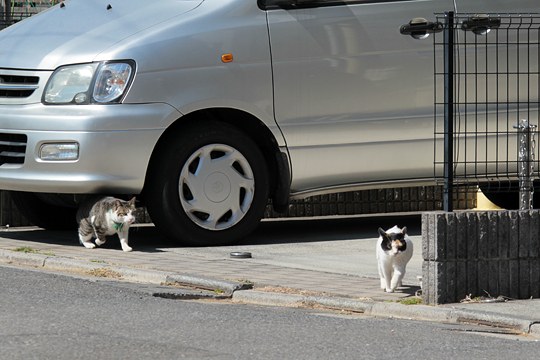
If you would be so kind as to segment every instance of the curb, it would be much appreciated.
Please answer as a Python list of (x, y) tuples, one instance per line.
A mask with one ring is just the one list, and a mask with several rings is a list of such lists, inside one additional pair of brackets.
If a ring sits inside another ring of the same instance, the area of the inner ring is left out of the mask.
[(533, 335), (537, 337), (540, 337), (540, 323), (536, 322), (534, 322), (531, 326), (529, 332), (529, 334)]
[[(234, 302), (273, 306), (300, 307), (319, 307), (329, 309), (355, 312), (376, 317), (468, 324), (475, 324), (510, 329), (540, 337), (540, 323), (487, 311), (459, 309), (450, 307), (439, 307), (427, 305), (407, 305), (389, 302), (381, 302), (342, 297), (297, 295), (253, 290), (253, 284), (229, 281), (184, 274), (171, 274), (163, 271), (140, 269), (96, 263), (90, 263), (86, 261), (45, 255), (33, 253), (22, 253), (0, 249), (0, 262), (47, 269), (52, 270), (60, 270), (91, 275), (92, 271), (105, 269), (123, 280), (161, 285), (171, 283), (206, 290), (220, 290), (224, 294), (219, 298), (230, 298)], [(183, 298), (176, 294), (170, 298)]]
[(233, 294), (232, 300), (236, 302), (264, 305), (277, 306), (302, 307), (309, 306), (356, 312), (371, 316), (379, 317), (454, 323), (484, 325), (515, 330), (527, 334), (540, 335), (540, 323), (530, 321), (487, 311), (469, 310), (423, 305), (405, 305), (397, 303), (365, 301), (339, 297), (311, 296), (265, 292), (254, 290), (248, 291), (238, 291)]
[(246, 290), (252, 288), (252, 284), (215, 279), (190, 275), (171, 274), (167, 272), (147, 269), (138, 269), (122, 266), (116, 266), (104, 263), (90, 263), (86, 261), (67, 258), (57, 257), (33, 253), (22, 253), (0, 249), (0, 262), (29, 266), (53, 270), (61, 270), (92, 275), (91, 272), (105, 269), (116, 276), (114, 277), (129, 281), (143, 282), (160, 285), (171, 283), (208, 290), (219, 290), (229, 297), (237, 290)]
[(166, 276), (166, 283), (176, 283), (181, 285), (196, 286), (203, 289), (212, 290), (220, 290), (232, 297), (235, 291), (242, 290), (247, 290), (253, 288), (253, 284), (247, 283), (235, 282), (223, 280), (213, 279), (207, 277), (203, 278), (198, 276), (174, 274)]

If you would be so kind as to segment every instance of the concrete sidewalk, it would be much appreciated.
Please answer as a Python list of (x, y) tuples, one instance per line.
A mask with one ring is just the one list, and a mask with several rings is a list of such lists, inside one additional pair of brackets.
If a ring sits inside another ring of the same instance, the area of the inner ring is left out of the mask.
[[(540, 336), (540, 299), (501, 302), (473, 301), (439, 306), (405, 305), (405, 302), (416, 302), (415, 294), (421, 290), (419, 279), (422, 275), (421, 240), (418, 226), (413, 226), (410, 231), (416, 252), (408, 266), (403, 288), (389, 295), (380, 289), (374, 252), (377, 234), (355, 232), (355, 223), (346, 220), (342, 222), (265, 222), (254, 236), (238, 246), (194, 248), (182, 248), (166, 242), (152, 226), (133, 227), (130, 236), (130, 244), (135, 250), (130, 253), (121, 252), (118, 240), (112, 236), (104, 247), (92, 250), (82, 247), (78, 242), (76, 232), (53, 232), (32, 228), (4, 230), (0, 232), (0, 262), (95, 276), (103, 276), (153, 284), (160, 287), (159, 292), (171, 291), (171, 297), (180, 297), (178, 288), (161, 286), (166, 283), (186, 285), (192, 288), (218, 290), (211, 292), (219, 297), (228, 297), (237, 302), (283, 306), (315, 306), (363, 313), (376, 316), (450, 322), (476, 323), (508, 328), (518, 332)], [(231, 252), (251, 252), (252, 258), (232, 258)]]

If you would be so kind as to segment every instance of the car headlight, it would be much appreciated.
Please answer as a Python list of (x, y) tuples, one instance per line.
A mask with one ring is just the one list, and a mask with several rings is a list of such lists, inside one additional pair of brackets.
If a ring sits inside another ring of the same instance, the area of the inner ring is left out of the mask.
[(114, 103), (120, 101), (128, 86), (134, 73), (134, 64), (130, 61), (124, 61), (120, 62), (109, 62), (71, 65), (60, 67), (53, 73), (46, 86), (43, 97), (44, 104), (65, 104)]
[(44, 92), (43, 100), (45, 103), (56, 104), (65, 104), (72, 103), (77, 101), (82, 102), (87, 102), (86, 95), (92, 83), (93, 77), (98, 64), (94, 63), (95, 64), (88, 64), (74, 65), (62, 67), (56, 70), (51, 77), (48, 82)]

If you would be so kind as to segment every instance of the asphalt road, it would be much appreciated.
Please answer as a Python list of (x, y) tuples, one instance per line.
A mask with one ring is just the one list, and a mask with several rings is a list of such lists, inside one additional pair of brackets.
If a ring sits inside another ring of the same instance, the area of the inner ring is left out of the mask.
[(199, 302), (171, 300), (153, 297), (136, 285), (101, 280), (76, 278), (57, 274), (0, 266), (0, 359), (180, 359), (392, 359), (480, 359), (535, 358), (540, 350), (540, 343), (531, 338), (509, 334), (489, 328), (450, 325), (421, 322), (372, 318), (357, 314), (328, 312), (311, 309), (260, 307), (212, 301)]

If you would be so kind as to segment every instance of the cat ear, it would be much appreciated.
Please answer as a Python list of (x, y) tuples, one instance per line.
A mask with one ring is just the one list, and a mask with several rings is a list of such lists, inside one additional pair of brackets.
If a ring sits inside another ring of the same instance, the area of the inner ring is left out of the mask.
[(407, 227), (403, 227), (401, 232), (402, 232), (403, 235), (406, 235), (407, 233)]
[(387, 233), (381, 228), (379, 228), (378, 231), (382, 239), (380, 246), (383, 251), (386, 251), (391, 250), (391, 240)]
[(130, 202), (128, 202), (131, 207), (134, 207), (135, 206), (136, 198), (137, 197), (133, 197), (133, 198), (128, 201)]
[(122, 202), (118, 199), (116, 199), (113, 204), (113, 208), (116, 209), (117, 209), (122, 206)]

